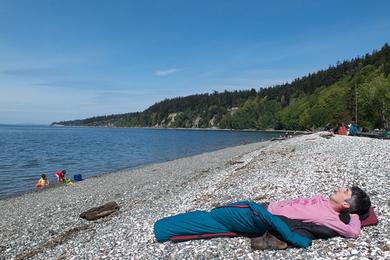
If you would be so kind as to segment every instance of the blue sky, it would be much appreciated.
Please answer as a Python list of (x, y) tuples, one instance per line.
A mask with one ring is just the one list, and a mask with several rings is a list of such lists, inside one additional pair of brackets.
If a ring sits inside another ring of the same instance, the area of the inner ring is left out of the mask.
[(85, 0), (81, 1), (67, 0), (0, 0), (0, 123), (23, 123), (48, 124), (54, 121), (77, 119), (101, 115), (141, 111), (153, 104), (166, 98), (217, 91), (259, 88), (287, 82), (311, 72), (326, 68), (331, 64), (371, 52), (390, 40), (390, 1), (312, 1), (208, 0), (121, 1)]

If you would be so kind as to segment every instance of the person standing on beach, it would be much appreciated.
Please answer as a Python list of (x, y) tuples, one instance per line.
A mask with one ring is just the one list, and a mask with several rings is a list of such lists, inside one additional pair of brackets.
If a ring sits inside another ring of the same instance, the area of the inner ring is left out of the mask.
[(44, 187), (49, 185), (49, 181), (46, 176), (45, 174), (42, 174), (40, 178), (36, 183), (36, 188), (40, 189), (44, 188)]

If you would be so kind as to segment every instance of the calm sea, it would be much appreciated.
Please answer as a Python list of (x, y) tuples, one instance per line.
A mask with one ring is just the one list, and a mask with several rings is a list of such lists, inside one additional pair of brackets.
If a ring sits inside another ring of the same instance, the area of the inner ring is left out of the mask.
[(268, 140), (281, 134), (280, 133), (258, 132), (218, 131), (177, 130), (165, 129), (117, 128), (91, 128), (32, 126), (18, 126), (0, 125), (0, 199), (23, 192), (34, 190), (35, 182), (42, 173), (46, 174), (51, 182), (55, 182), (55, 172), (61, 169), (66, 169), (68, 178), (81, 173), (84, 178), (122, 169), (135, 167), (151, 163), (166, 161), (232, 146), (240, 145), (245, 141), (249, 143)]

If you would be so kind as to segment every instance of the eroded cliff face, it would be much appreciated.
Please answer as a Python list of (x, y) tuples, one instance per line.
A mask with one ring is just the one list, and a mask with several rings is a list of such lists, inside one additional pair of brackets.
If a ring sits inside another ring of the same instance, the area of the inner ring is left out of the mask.
[(210, 119), (209, 123), (210, 127), (216, 127), (217, 126), (216, 123), (216, 116), (214, 116)]
[[(154, 127), (181, 127), (176, 124), (178, 123), (177, 118), (181, 116), (183, 116), (183, 112), (178, 112), (174, 113), (171, 113), (164, 119), (160, 122), (155, 124)], [(186, 127), (193, 128), (201, 128), (205, 125), (201, 123), (203, 123), (205, 119), (198, 115), (191, 119), (187, 118), (185, 119), (185, 123)], [(216, 117), (214, 116), (208, 123), (210, 127), (215, 127), (217, 126)]]
[(175, 122), (175, 119), (179, 113), (171, 113), (167, 116), (168, 117), (164, 119), (160, 122), (158, 122), (153, 126), (156, 127), (173, 127)]
[(168, 115), (167, 122), (167, 127), (170, 127), (174, 125), (176, 116), (179, 114), (177, 113), (172, 113)]

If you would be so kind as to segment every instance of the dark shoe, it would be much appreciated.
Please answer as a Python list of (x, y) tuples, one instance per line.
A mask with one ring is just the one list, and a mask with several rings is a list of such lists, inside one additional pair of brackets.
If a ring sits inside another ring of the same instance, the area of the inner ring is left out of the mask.
[(252, 238), (251, 241), (251, 246), (252, 250), (263, 250), (270, 249), (279, 250), (286, 249), (288, 246), (286, 242), (280, 240), (267, 232), (263, 236), (259, 237)]
[(119, 206), (116, 202), (112, 201), (112, 202), (107, 203), (99, 207), (92, 208), (80, 214), (80, 217), (89, 220), (95, 220), (100, 218), (105, 217), (119, 210)]

